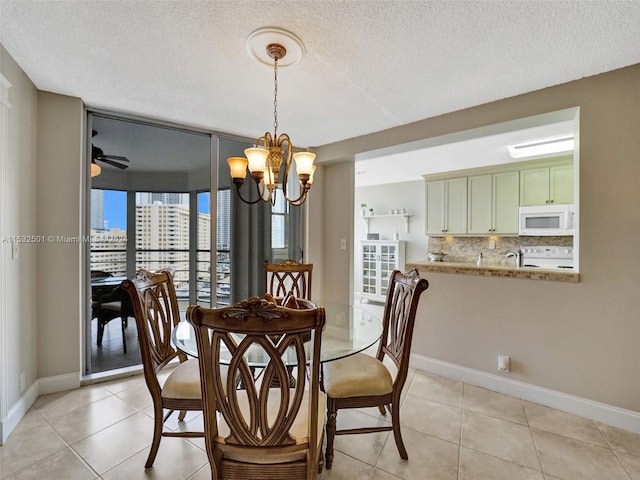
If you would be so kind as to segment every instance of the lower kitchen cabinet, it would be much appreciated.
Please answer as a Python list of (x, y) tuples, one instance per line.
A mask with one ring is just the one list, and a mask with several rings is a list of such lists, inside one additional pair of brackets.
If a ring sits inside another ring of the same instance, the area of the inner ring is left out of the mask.
[(369, 299), (384, 302), (386, 297), (388, 287), (391, 274), (394, 270), (404, 270), (405, 258), (405, 241), (381, 241), (362, 241), (361, 246), (362, 286), (361, 297)]

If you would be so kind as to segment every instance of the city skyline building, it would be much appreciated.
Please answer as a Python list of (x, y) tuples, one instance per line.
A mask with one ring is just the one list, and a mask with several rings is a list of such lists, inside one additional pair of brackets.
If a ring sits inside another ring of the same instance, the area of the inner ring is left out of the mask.
[[(91, 269), (106, 271), (115, 275), (126, 275), (127, 255), (127, 240), (135, 241), (136, 261), (136, 269), (141, 268), (152, 270), (168, 267), (174, 268), (174, 278), (177, 285), (189, 281), (190, 223), (191, 214), (188, 201), (184, 202), (184, 194), (169, 194), (162, 196), (142, 194), (138, 193), (135, 197), (143, 203), (136, 205), (135, 229), (135, 237), (127, 238), (127, 232), (116, 228), (108, 230), (91, 228)], [(210, 235), (211, 223), (210, 214), (197, 212), (197, 221), (198, 279), (207, 283), (210, 279)], [(177, 203), (164, 204), (161, 199)]]
[(224, 190), (218, 190), (217, 195), (217, 222), (216, 226), (217, 248), (219, 250), (230, 250), (231, 210), (231, 200), (230, 189), (226, 189)]
[(98, 189), (91, 189), (90, 210), (90, 229), (101, 230), (105, 229), (104, 220), (104, 190)]
[(155, 192), (136, 192), (136, 205), (145, 205), (157, 202), (167, 205), (189, 205), (189, 193)]

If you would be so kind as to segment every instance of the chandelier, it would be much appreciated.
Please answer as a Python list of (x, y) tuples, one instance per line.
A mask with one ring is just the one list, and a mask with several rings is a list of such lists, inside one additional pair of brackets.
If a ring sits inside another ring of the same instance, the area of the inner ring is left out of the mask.
[[(256, 140), (255, 146), (244, 150), (246, 157), (231, 157), (227, 159), (232, 179), (239, 197), (242, 201), (248, 204), (254, 204), (260, 201), (275, 203), (275, 192), (281, 183), (283, 197), (292, 205), (301, 205), (305, 202), (313, 181), (315, 153), (304, 151), (294, 153), (294, 147), (288, 134), (284, 133), (278, 134), (277, 96), (278, 92), (278, 62), (284, 58), (287, 53), (286, 43), (290, 44), (296, 49), (295, 54), (301, 57), (302, 49), (302, 44), (299, 39), (289, 32), (279, 29), (268, 28), (258, 30), (251, 35), (247, 44), (250, 52), (254, 41), (262, 38), (282, 40), (283, 41), (272, 41), (266, 45), (266, 55), (273, 60), (274, 78), (274, 113), (273, 134), (267, 132)], [(259, 198), (253, 200), (244, 199), (240, 190), (247, 175), (247, 167), (255, 183)], [(288, 185), (293, 162), (300, 187), (300, 193), (295, 196), (289, 196)], [(259, 61), (265, 62), (254, 54)]]

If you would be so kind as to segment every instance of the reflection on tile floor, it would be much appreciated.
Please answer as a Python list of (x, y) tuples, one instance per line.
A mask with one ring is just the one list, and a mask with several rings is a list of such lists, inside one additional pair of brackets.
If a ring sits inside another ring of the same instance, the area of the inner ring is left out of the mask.
[[(392, 436), (387, 432), (357, 436), (340, 436), (336, 438), (336, 454), (333, 468), (322, 472), (319, 479), (415, 480), (598, 480), (611, 479), (640, 480), (640, 435), (501, 394), (420, 371), (410, 371), (402, 407), (402, 430), (409, 457), (408, 462), (400, 459)], [(152, 412), (150, 397), (141, 375), (83, 387), (73, 391), (41, 396), (0, 449), (0, 480), (79, 479), (147, 479), (202, 480), (211, 478), (203, 441), (198, 439), (163, 438), (154, 467), (145, 473), (144, 465), (151, 440)], [(375, 408), (339, 412), (338, 421), (342, 426), (386, 422)], [(192, 427), (201, 426), (202, 414), (192, 413), (186, 419)], [(175, 420), (171, 428), (180, 428)]]

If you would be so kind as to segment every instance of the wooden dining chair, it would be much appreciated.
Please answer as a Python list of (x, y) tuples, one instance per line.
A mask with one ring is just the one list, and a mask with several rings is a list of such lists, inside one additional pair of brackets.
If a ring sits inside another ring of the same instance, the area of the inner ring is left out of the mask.
[[(412, 337), (416, 313), (421, 294), (428, 288), (428, 280), (419, 278), (416, 269), (406, 273), (394, 270), (391, 276), (383, 316), (383, 330), (379, 343), (376, 357), (361, 353), (343, 359), (325, 363), (323, 367), (323, 388), (327, 395), (327, 426), (326, 467), (331, 468), (334, 455), (333, 448), (335, 435), (368, 433), (392, 430), (401, 458), (407, 459), (408, 455), (402, 439), (400, 427), (400, 396), (407, 377)], [(378, 407), (382, 414), (386, 414), (385, 407), (391, 414), (392, 425), (376, 426), (344, 430), (336, 430), (338, 409), (359, 408), (363, 407)]]
[(286, 260), (280, 263), (274, 264), (265, 263), (264, 268), (265, 293), (272, 295), (274, 297), (280, 297), (285, 298), (290, 294), (295, 296), (296, 298), (311, 299), (311, 287), (313, 264), (306, 264), (297, 262), (293, 260)]
[[(319, 387), (321, 335), (326, 315), (322, 307), (307, 309), (290, 309), (256, 297), (228, 307), (209, 309), (198, 306), (189, 306), (187, 318), (194, 326), (200, 364), (204, 404), (205, 442), (213, 479), (314, 479), (322, 465), (321, 450), (326, 399)], [(263, 350), (268, 358), (267, 363), (260, 376), (254, 376), (246, 355), (249, 348)], [(283, 356), (295, 359), (296, 381), (294, 387), (289, 387), (289, 374)], [(304, 334), (313, 336), (308, 379), (305, 369), (307, 362), (303, 338)], [(229, 350), (231, 359), (225, 370), (220, 361), (221, 351)]]
[[(153, 401), (154, 415), (154, 433), (150, 451), (144, 467), (148, 468), (153, 465), (162, 437), (203, 437), (204, 431), (164, 431), (164, 423), (175, 410), (180, 411), (178, 421), (183, 421), (187, 411), (202, 411), (202, 400), (200, 384), (200, 371), (197, 359), (187, 359), (185, 354), (175, 349), (171, 342), (171, 332), (180, 320), (175, 288), (172, 275), (167, 269), (153, 273), (145, 270), (139, 270), (132, 280), (126, 280), (121, 283), (122, 289), (130, 295), (136, 321), (145, 380)], [(168, 410), (165, 416), (164, 409)], [(159, 379), (160, 374), (164, 380)]]

